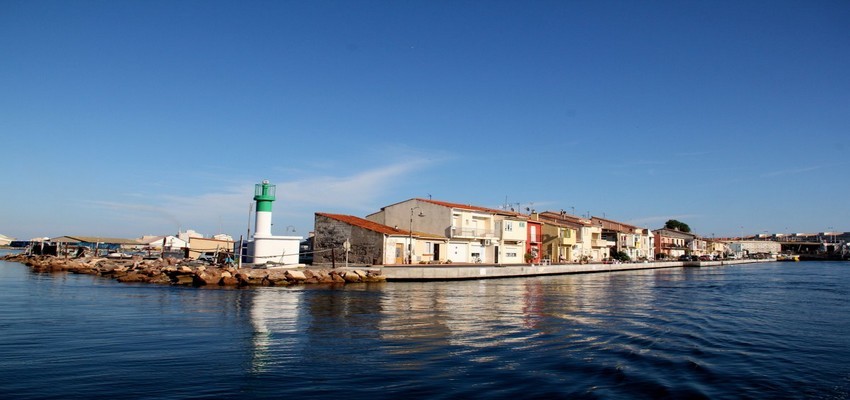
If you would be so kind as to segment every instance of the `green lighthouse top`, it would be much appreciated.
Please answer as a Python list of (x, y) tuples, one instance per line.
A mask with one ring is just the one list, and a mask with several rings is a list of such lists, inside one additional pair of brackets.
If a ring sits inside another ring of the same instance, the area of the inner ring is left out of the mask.
[(261, 184), (255, 184), (255, 193), (254, 200), (260, 202), (271, 202), (275, 200), (275, 185), (270, 184), (268, 180), (264, 180)]

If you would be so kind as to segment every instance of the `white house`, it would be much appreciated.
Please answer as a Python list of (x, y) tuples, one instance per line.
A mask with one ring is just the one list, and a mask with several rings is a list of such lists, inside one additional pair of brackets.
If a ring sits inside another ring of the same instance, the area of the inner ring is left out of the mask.
[(0, 245), (5, 246), (9, 245), (13, 240), (16, 240), (13, 238), (11, 238), (4, 235), (0, 234)]
[(169, 251), (170, 250), (177, 250), (188, 247), (188, 243), (185, 241), (173, 235), (169, 235), (165, 236), (145, 236), (138, 240), (147, 248), (152, 249)]
[[(432, 251), (434, 260), (456, 263), (501, 263), (514, 262), (514, 257), (507, 257), (509, 253), (522, 260), (523, 252), (517, 242), (524, 239), (525, 227), (516, 226), (523, 238), (504, 235), (511, 224), (505, 225), (501, 222), (508, 220), (519, 225), (521, 216), (517, 213), (477, 206), (426, 199), (415, 198), (383, 207), (380, 211), (367, 216), (366, 219), (377, 223), (410, 231), (422, 232), (448, 238), (448, 244), (435, 243)], [(508, 250), (512, 246), (516, 248), (516, 252)], [(502, 242), (503, 235), (506, 240)]]

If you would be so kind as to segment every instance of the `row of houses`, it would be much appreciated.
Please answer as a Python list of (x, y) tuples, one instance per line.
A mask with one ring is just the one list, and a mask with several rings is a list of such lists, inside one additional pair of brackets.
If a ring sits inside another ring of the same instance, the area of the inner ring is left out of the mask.
[(476, 263), (494, 264), (602, 262), (613, 258), (635, 260), (654, 260), (659, 253), (666, 257), (677, 257), (683, 254), (721, 254), (728, 251), (728, 246), (705, 240), (688, 233), (665, 229), (655, 231), (604, 218), (575, 216), (562, 211), (531, 212), (525, 215), (514, 211), (420, 198), (414, 198), (381, 208), (378, 212), (363, 217), (319, 212), (315, 214), (313, 245), (313, 263), (320, 264), (342, 261), (346, 256), (349, 262), (359, 264), (411, 264)]
[(531, 264), (599, 262), (611, 260), (651, 261), (658, 259), (676, 259), (682, 256), (742, 257), (753, 255), (776, 255), (782, 251), (779, 242), (759, 240), (725, 240), (702, 237), (692, 233), (666, 228), (653, 230), (605, 218), (575, 216), (562, 211), (518, 213), (514, 211), (420, 198), (414, 198), (386, 206), (364, 217), (320, 212), (315, 213), (314, 235), (312, 239), (313, 264), (327, 264), (345, 261), (355, 264), (444, 264), (448, 263)]

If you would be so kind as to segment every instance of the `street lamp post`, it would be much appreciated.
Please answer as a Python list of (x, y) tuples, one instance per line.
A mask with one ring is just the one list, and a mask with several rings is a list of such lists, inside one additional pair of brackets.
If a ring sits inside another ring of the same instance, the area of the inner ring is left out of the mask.
[(410, 209), (409, 231), (408, 254), (408, 264), (412, 264), (413, 250), (412, 242), (413, 238), (412, 224), (414, 215), (414, 210), (420, 209), (419, 217), (424, 217), (424, 214), (419, 206), (415, 206)]

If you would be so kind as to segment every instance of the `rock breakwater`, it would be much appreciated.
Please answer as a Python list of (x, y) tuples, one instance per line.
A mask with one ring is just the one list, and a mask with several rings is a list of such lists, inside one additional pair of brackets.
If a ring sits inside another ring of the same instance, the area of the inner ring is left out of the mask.
[(254, 286), (285, 286), (297, 284), (340, 284), (366, 282), (382, 282), (387, 280), (379, 270), (277, 269), (241, 268), (200, 264), (196, 261), (187, 261), (170, 258), (151, 260), (144, 260), (139, 257), (120, 260), (90, 257), (70, 259), (48, 256), (6, 255), (3, 260), (22, 263), (37, 272), (66, 272), (95, 275), (114, 279), (120, 282), (132, 282), (190, 286), (231, 286), (235, 287)]

